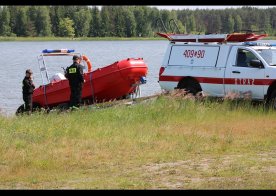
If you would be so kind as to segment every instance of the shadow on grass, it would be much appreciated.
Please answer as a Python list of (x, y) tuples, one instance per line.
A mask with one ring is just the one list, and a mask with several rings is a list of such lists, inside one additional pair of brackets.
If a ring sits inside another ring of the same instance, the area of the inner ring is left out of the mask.
[(160, 96), (166, 96), (164, 97), (180, 100), (187, 100), (194, 101), (199, 104), (203, 104), (205, 106), (214, 105), (219, 104), (219, 106), (224, 107), (223, 106), (230, 110), (235, 110), (239, 109), (246, 110), (254, 110), (264, 112), (275, 111), (275, 109), (264, 101), (258, 100), (252, 100), (252, 99), (248, 94), (244, 94), (241, 99), (241, 95), (236, 93), (228, 93), (226, 96), (222, 97), (212, 97), (207, 95), (202, 92), (197, 93), (195, 96), (190, 93), (189, 93), (183, 89), (176, 89), (172, 91), (163, 91)]
[[(231, 111), (236, 110), (251, 111), (267, 113), (268, 112), (275, 112), (275, 109), (267, 104), (263, 101), (252, 100), (251, 97), (245, 94), (242, 99), (239, 94), (233, 93), (229, 93), (224, 97), (212, 97), (207, 95), (203, 92), (198, 92), (195, 96), (188, 92), (183, 89), (177, 89), (170, 91), (163, 91), (160, 93), (152, 96), (144, 97), (133, 99), (129, 99), (115, 100), (106, 102), (90, 104), (84, 104), (78, 109), (73, 109), (69, 108), (68, 103), (58, 105), (59, 106), (48, 109), (40, 108), (32, 113), (41, 114), (58, 113), (56, 114), (68, 113), (78, 111), (89, 110), (93, 111), (110, 108), (112, 107), (129, 106), (137, 104), (141, 104), (147, 101), (155, 101), (159, 99), (165, 98), (171, 100), (180, 101), (193, 102), (195, 107), (199, 106), (201, 105), (205, 107), (209, 107)], [(19, 114), (24, 115), (25, 113)]]

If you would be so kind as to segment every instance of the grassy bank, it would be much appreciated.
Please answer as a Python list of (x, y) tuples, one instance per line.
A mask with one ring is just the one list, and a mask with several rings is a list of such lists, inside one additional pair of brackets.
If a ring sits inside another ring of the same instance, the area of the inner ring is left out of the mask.
[(125, 37), (82, 37), (78, 38), (60, 37), (0, 37), (0, 42), (3, 41), (122, 41), (141, 40), (164, 40), (164, 38), (158, 37), (148, 37), (150, 38), (142, 37), (133, 37), (129, 38)]
[(200, 102), (187, 99), (163, 95), (157, 98), (132, 105), (120, 105), (98, 109), (94, 106), (85, 108), (78, 111), (61, 113), (55, 112), (48, 114), (35, 114), (31, 116), (13, 117), (8, 118), (0, 117), (0, 155), (0, 189), (28, 188), (37, 189), (77, 189), (81, 188), (90, 189), (220, 189), (276, 189), (275, 177), (276, 169), (275, 165), (276, 153), (276, 113), (272, 111), (264, 111), (260, 105), (254, 107), (247, 103), (241, 104), (226, 101), (222, 103), (211, 101)]

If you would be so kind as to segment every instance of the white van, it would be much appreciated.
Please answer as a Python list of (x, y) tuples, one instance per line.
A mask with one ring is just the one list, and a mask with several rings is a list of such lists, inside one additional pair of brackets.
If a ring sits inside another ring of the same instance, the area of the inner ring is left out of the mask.
[[(194, 36), (188, 35), (174, 35), (164, 34), (160, 36), (168, 38), (170, 42), (167, 48), (159, 74), (159, 83), (162, 89), (168, 90), (179, 89), (185, 89), (192, 94), (196, 94), (201, 91), (210, 96), (223, 97), (230, 92), (237, 94), (242, 98), (249, 95), (253, 100), (266, 100), (271, 101), (276, 109), (276, 47), (267, 43), (252, 42), (261, 38), (258, 34), (255, 38), (248, 36), (246, 39), (245, 34), (235, 34), (236, 38), (240, 35), (240, 39), (233, 39), (237, 42), (229, 42), (226, 38), (234, 34), (219, 34)], [(201, 39), (205, 41), (198, 41)]]

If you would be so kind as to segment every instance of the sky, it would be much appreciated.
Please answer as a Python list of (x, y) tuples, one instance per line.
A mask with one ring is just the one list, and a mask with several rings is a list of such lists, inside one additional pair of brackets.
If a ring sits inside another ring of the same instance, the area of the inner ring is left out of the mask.
[[(176, 9), (174, 10), (181, 9), (179, 10), (185, 9), (189, 9), (193, 10), (198, 9), (219, 9), (234, 8), (238, 8), (243, 6), (231, 6), (233, 5), (226, 6), (211, 6), (205, 5), (207, 6), (202, 5), (198, 6), (185, 6), (179, 5), (181, 6), (149, 6), (152, 7), (157, 7), (159, 9), (165, 9), (169, 10)], [(259, 6), (255, 5), (252, 7), (265, 8), (272, 7), (276, 7), (276, 6)]]
[[(165, 9), (170, 10), (174, 9), (176, 10), (181, 9), (179, 10), (188, 9), (192, 10), (199, 9), (218, 9), (235, 8), (239, 8), (243, 6), (233, 6), (235, 5), (221, 6), (220, 5), (214, 6), (203, 5), (193, 6), (185, 6), (181, 5), (177, 6), (178, 5), (170, 6), (165, 5), (163, 6), (148, 6), (151, 7), (157, 7), (159, 9)], [(253, 7), (261, 8), (276, 7), (276, 6), (262, 6), (264, 5), (260, 6), (254, 5)], [(97, 6), (101, 9), (102, 6)]]

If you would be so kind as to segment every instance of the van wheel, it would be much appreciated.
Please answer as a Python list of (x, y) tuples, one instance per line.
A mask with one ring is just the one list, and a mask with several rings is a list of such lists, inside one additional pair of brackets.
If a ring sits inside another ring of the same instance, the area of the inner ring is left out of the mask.
[(276, 109), (276, 89), (272, 91), (271, 96), (270, 94), (269, 102), (268, 102), (270, 107), (272, 107), (275, 111)]
[(179, 89), (183, 89), (187, 91), (189, 93), (194, 94), (192, 95), (197, 95), (198, 92), (202, 91), (202, 90), (199, 83), (191, 79), (187, 80), (183, 80), (180, 82), (179, 83), (177, 87)]

